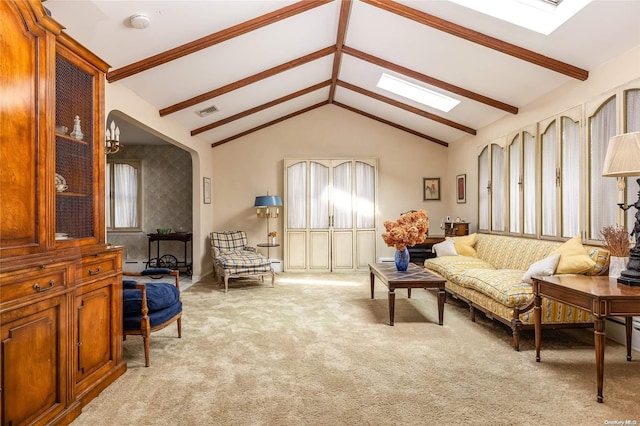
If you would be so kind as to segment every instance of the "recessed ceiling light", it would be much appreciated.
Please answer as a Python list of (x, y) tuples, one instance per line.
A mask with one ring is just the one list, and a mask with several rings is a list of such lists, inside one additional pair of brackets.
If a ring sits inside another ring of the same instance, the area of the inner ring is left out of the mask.
[(445, 95), (425, 88), (418, 85), (387, 74), (383, 73), (376, 86), (393, 93), (445, 112), (448, 112), (460, 103), (460, 101)]

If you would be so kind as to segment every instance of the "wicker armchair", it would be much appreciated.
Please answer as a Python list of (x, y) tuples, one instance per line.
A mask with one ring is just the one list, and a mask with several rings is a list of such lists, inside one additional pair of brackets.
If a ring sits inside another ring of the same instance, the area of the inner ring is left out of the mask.
[(228, 280), (234, 278), (258, 277), (264, 282), (264, 276), (271, 276), (271, 286), (274, 287), (274, 283), (275, 275), (269, 259), (257, 252), (256, 248), (248, 246), (248, 240), (245, 231), (224, 231), (220, 232), (210, 232), (211, 253), (213, 258), (216, 276), (223, 279), (225, 288), (225, 294), (228, 290)]

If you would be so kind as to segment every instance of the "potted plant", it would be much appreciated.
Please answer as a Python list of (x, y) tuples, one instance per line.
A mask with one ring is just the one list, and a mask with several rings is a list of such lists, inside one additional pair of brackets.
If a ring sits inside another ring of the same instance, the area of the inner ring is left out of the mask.
[(629, 258), (630, 244), (629, 234), (626, 228), (619, 225), (613, 226), (604, 226), (601, 232), (604, 242), (603, 247), (608, 250), (610, 254), (609, 271), (609, 276), (616, 278), (620, 277), (620, 272), (625, 269)]

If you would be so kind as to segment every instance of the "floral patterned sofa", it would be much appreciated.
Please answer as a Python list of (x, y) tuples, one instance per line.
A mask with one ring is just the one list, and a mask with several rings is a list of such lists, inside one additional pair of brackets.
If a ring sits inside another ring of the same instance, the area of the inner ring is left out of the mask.
[[(468, 236), (453, 238), (454, 254), (440, 249), (438, 257), (425, 260), (424, 266), (446, 278), (446, 289), (449, 294), (469, 304), (471, 320), (475, 321), (476, 310), (480, 310), (489, 318), (498, 320), (512, 328), (514, 349), (519, 350), (520, 330), (534, 328), (533, 295), (530, 275), (549, 275), (554, 273), (578, 273), (588, 275), (603, 275), (608, 271), (609, 252), (601, 247), (583, 246), (578, 235), (565, 243), (519, 237), (485, 234), (473, 234)], [(543, 327), (552, 328), (589, 327), (593, 324), (591, 315), (585, 311), (543, 298), (542, 305)], [(558, 263), (544, 273), (537, 267), (551, 260)], [(447, 241), (442, 245), (452, 245)], [(437, 245), (433, 248), (438, 251)]]

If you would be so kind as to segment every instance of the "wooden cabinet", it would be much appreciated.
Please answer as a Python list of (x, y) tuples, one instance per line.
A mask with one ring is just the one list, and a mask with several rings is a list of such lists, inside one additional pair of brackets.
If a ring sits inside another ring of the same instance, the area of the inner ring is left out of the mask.
[[(105, 245), (104, 216), (104, 75), (109, 66), (62, 32), (62, 26), (45, 14), (40, 0), (0, 1), (0, 37), (3, 41), (3, 55), (0, 80), (0, 97), (0, 245), (0, 419), (2, 424), (67, 424), (80, 414), (81, 408), (127, 369), (122, 357), (122, 250)], [(80, 132), (74, 132), (74, 120), (79, 126)]]
[(410, 261), (420, 266), (424, 266), (424, 262), (426, 259), (436, 257), (436, 255), (433, 249), (433, 245), (441, 242), (445, 240), (445, 236), (427, 236), (422, 244), (417, 244), (408, 248), (410, 255)]
[(463, 222), (445, 222), (444, 225), (445, 236), (449, 237), (460, 236), (464, 236), (469, 234), (469, 223)]

